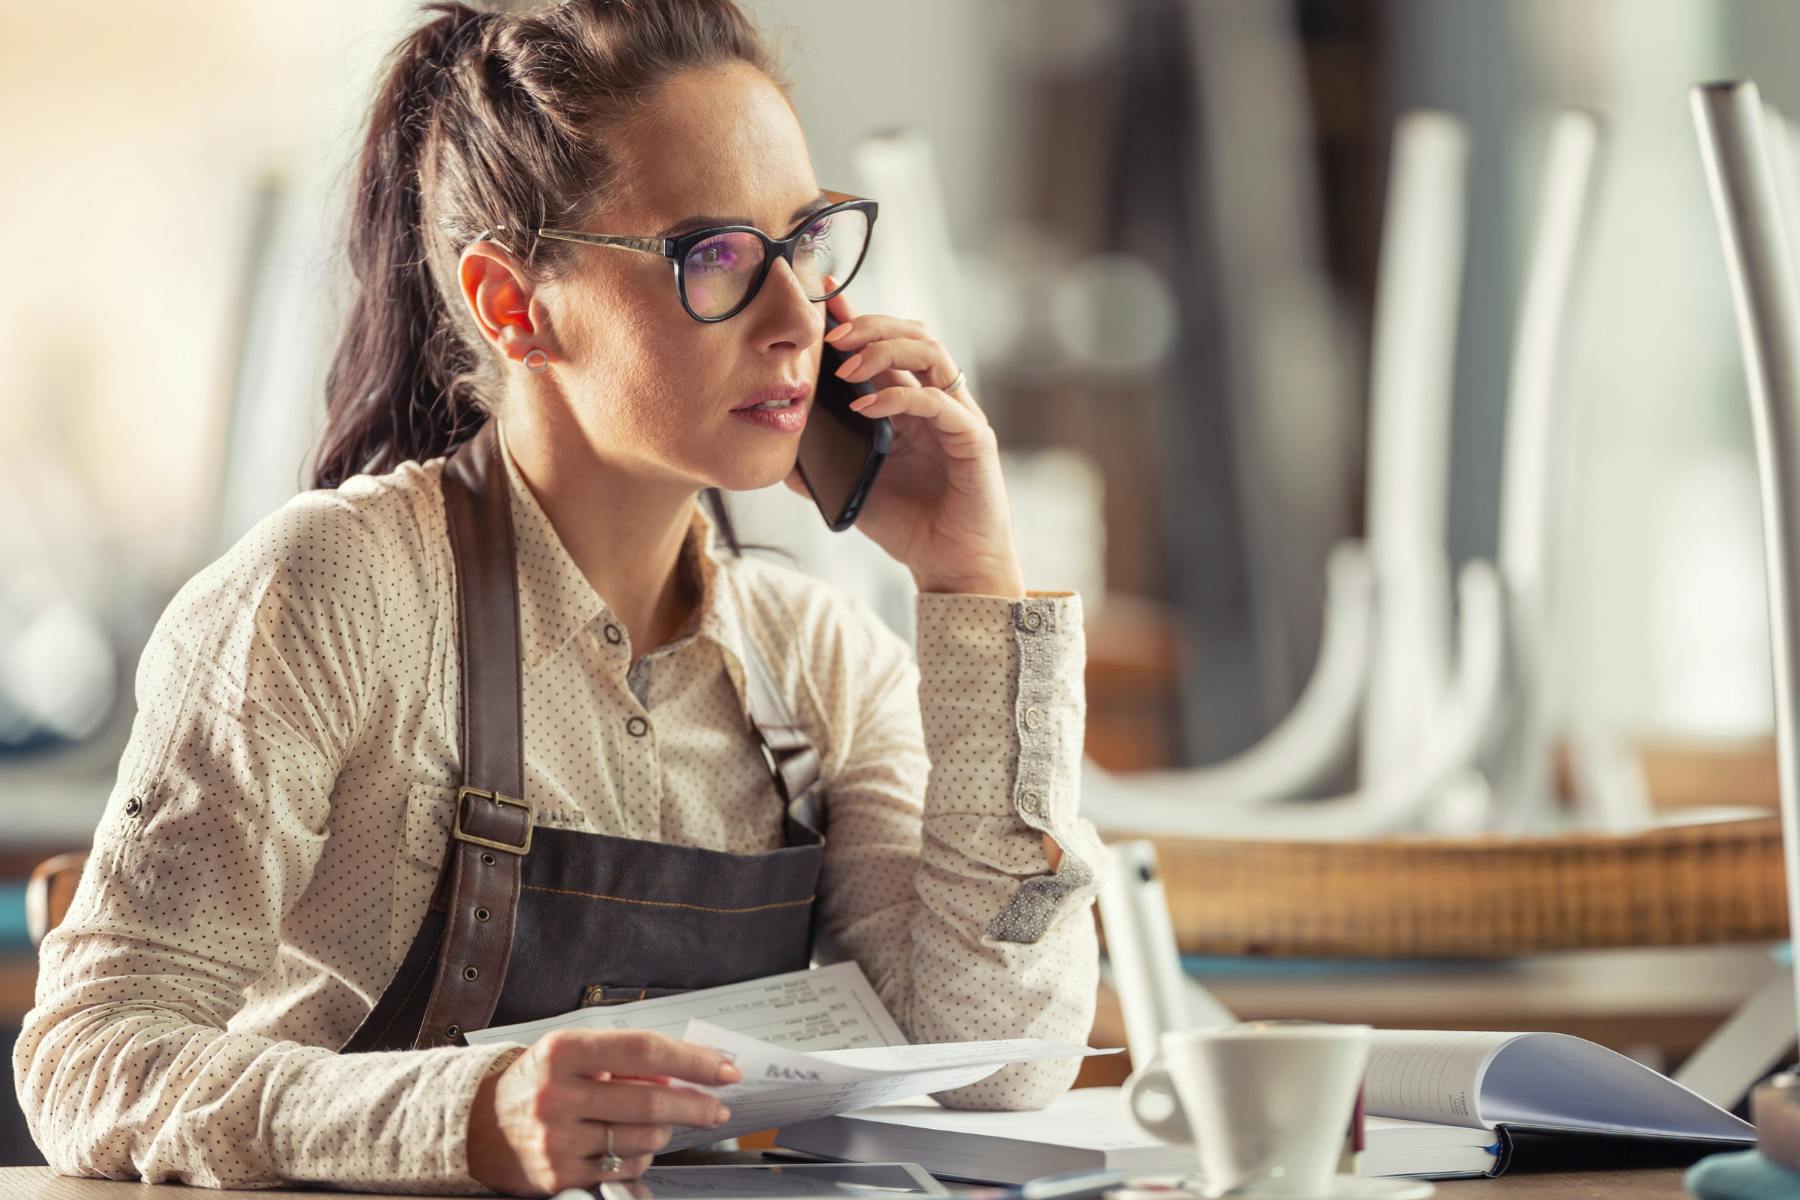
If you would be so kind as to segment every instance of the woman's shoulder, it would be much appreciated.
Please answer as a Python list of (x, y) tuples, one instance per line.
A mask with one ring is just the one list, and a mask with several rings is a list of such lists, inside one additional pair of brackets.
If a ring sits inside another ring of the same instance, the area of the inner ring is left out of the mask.
[(437, 521), (442, 522), (434, 464), (405, 463), (382, 475), (357, 475), (334, 488), (309, 489), (298, 493), (251, 525), (227, 549), (187, 581), (170, 606), (184, 610), (221, 601), (234, 602), (246, 615), (275, 601), (292, 610), (367, 605), (372, 611), (411, 599), (425, 600), (433, 584), (432, 504), (437, 502)]

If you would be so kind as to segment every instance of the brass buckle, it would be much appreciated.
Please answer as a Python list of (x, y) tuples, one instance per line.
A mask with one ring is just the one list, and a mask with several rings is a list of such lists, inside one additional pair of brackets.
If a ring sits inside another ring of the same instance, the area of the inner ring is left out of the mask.
[[(452, 835), (453, 839), (521, 855), (529, 851), (534, 823), (532, 807), (525, 801), (491, 791), (467, 786), (458, 788)], [(519, 845), (481, 837), (464, 831), (462, 825), (462, 817), (465, 797), (473, 795), (496, 803), (516, 806), (524, 809), (526, 820), (524, 839)]]

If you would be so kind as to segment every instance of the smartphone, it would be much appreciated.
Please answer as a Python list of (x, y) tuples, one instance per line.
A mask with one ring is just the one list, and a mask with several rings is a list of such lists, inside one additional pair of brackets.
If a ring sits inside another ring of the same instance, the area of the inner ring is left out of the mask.
[[(871, 382), (848, 382), (835, 373), (848, 356), (828, 342), (822, 343), (821, 365), (813, 396), (813, 405), (799, 442), (798, 465), (804, 483), (830, 530), (843, 532), (853, 524), (893, 443), (892, 423), (887, 417), (871, 418), (851, 410), (848, 405), (858, 397), (880, 390)], [(841, 323), (829, 312), (825, 315), (827, 333)]]

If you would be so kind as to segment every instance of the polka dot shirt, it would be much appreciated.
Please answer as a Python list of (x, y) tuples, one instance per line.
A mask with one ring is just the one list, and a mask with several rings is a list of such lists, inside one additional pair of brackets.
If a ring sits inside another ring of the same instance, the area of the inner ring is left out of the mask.
[[(523, 1052), (517, 1044), (338, 1055), (392, 975), (424, 913), (445, 853), (460, 758), (458, 632), (438, 458), (295, 496), (181, 588), (155, 627), (136, 673), (136, 719), (70, 912), (42, 943), (36, 996), (14, 1050), (14, 1082), (35, 1141), (62, 1173), (244, 1188), (306, 1180), (357, 1189), (449, 1193), (485, 1192), (466, 1170), (468, 1108), (480, 1079)], [(541, 824), (739, 853), (779, 847), (783, 812), (746, 721), (744, 638), (759, 648), (821, 755), (829, 817), (816, 962), (857, 961), (913, 1042), (1012, 1037), (1085, 1040), (1096, 1000), (1097, 950), (1091, 907), (1102, 859), (1098, 836), (1076, 810), (1084, 722), (1082, 610), (1075, 593), (919, 595), (914, 651), (860, 599), (766, 559), (732, 556), (697, 506), (680, 559), (702, 602), (667, 645), (641, 648), (572, 560), (501, 440), (514, 517), (522, 628), (526, 794)], [(1069, 1087), (1076, 1059), (1015, 1065), (938, 1099), (957, 1108), (1036, 1108)], [(1047, 831), (1064, 851), (1053, 872), (1042, 841)]]

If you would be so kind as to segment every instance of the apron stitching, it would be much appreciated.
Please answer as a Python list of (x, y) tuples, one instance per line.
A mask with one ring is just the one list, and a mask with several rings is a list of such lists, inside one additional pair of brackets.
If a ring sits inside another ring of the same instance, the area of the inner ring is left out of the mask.
[(816, 897), (811, 895), (803, 899), (737, 908), (727, 908), (680, 902), (649, 900), (537, 885), (521, 884), (522, 889), (536, 891), (580, 896), (635, 905), (677, 908), (720, 913), (751, 913), (766, 910), (810, 905)]

